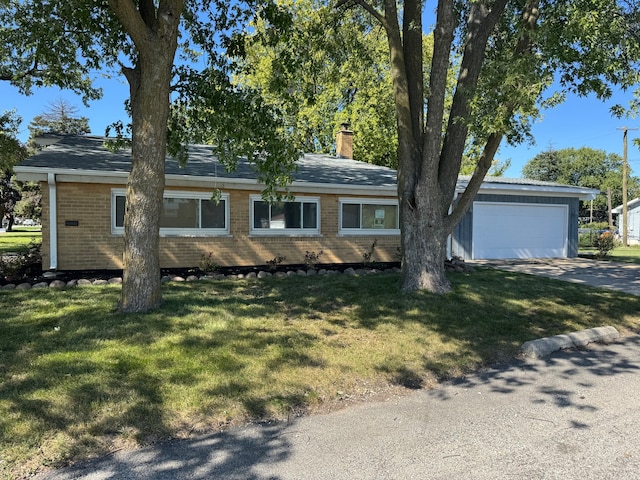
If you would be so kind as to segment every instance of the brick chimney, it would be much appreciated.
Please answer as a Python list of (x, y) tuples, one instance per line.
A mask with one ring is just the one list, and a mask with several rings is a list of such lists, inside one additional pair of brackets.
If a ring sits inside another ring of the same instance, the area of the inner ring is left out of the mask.
[(353, 159), (353, 131), (349, 130), (350, 124), (348, 123), (341, 123), (341, 129), (337, 135), (336, 156), (339, 158)]

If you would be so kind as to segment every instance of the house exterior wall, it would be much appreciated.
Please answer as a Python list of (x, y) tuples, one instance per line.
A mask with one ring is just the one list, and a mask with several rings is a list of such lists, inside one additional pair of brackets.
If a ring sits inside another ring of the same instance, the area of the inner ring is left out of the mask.
[[(229, 194), (229, 236), (160, 236), (160, 259), (162, 268), (178, 268), (197, 267), (203, 256), (212, 253), (211, 260), (221, 266), (248, 266), (265, 265), (268, 261), (281, 256), (287, 257), (283, 264), (303, 264), (306, 251), (317, 253), (323, 252), (318, 263), (355, 263), (363, 261), (363, 253), (368, 252), (375, 240), (377, 244), (371, 260), (382, 262), (398, 261), (397, 253), (400, 242), (399, 235), (338, 235), (338, 217), (339, 199), (349, 195), (313, 195), (320, 197), (320, 234), (310, 236), (250, 235), (250, 195), (260, 191), (231, 190), (223, 192)], [(123, 185), (72, 183), (57, 183), (58, 270), (122, 269), (123, 236), (111, 232), (111, 190)], [(48, 225), (49, 211), (48, 188), (43, 184), (43, 268), (47, 269), (50, 264), (49, 231)], [(201, 192), (208, 190), (183, 188), (178, 189), (166, 188), (167, 193), (173, 190)], [(364, 198), (360, 195), (353, 197)]]
[[(567, 254), (569, 258), (578, 256), (578, 224), (579, 202), (579, 198), (514, 195), (483, 194), (479, 194), (473, 201), (529, 204), (568, 205), (568, 231)], [(451, 240), (451, 255), (468, 260), (472, 259), (473, 235), (473, 205), (455, 228)]]
[[(632, 208), (629, 208), (627, 214), (628, 218), (627, 239), (628, 243), (634, 245), (640, 244), (640, 206), (636, 206)], [(620, 223), (619, 228), (619, 232), (621, 236), (622, 234), (624, 222), (623, 215), (619, 214)]]

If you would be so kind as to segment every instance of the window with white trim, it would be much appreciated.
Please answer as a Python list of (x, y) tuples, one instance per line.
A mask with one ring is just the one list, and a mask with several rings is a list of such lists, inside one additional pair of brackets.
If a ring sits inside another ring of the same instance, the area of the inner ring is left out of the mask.
[(344, 198), (339, 200), (339, 234), (346, 234), (369, 235), (396, 235), (400, 234), (399, 225), (399, 213), (397, 200), (369, 199)]
[(250, 195), (251, 207), (251, 220), (250, 230), (252, 234), (282, 235), (309, 234), (320, 234), (320, 199), (315, 197), (297, 197), (292, 201), (285, 201), (271, 204), (264, 201), (260, 195)]
[[(163, 208), (160, 220), (160, 235), (227, 235), (229, 231), (229, 194), (222, 194), (218, 202), (211, 200), (211, 193), (199, 192), (165, 191), (163, 197)], [(122, 189), (113, 189), (111, 194), (112, 214), (112, 232), (118, 234), (124, 233), (125, 197), (126, 191)]]

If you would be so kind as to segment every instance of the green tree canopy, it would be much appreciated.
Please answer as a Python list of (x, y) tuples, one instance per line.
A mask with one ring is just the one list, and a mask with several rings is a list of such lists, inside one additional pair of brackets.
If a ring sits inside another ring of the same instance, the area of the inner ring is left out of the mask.
[[(637, 32), (637, 6), (634, 1), (598, 0), (502, 0), (465, 2), (438, 0), (433, 34), (433, 53), (428, 71), (423, 66), (424, 37), (423, 24), (425, 9), (433, 9), (433, 4), (419, 0), (336, 0), (337, 8), (355, 8), (368, 13), (387, 34), (398, 132), (398, 184), (403, 261), (403, 290), (427, 289), (440, 294), (451, 289), (443, 268), (448, 236), (472, 204), (503, 138), (512, 143), (518, 143), (530, 136), (531, 120), (537, 117), (541, 106), (556, 104), (568, 91), (583, 95), (593, 92), (601, 99), (611, 96), (611, 85), (631, 86), (637, 82), (640, 53)], [(472, 177), (452, 208), (458, 177), (466, 151), (478, 151)], [(456, 82), (452, 100), (448, 101), (448, 76), (453, 64)], [(544, 94), (557, 79), (561, 90), (547, 98)]]
[(234, 77), (237, 85), (247, 85), (259, 91), (264, 99), (282, 114), (281, 120), (294, 134), (294, 140), (303, 152), (334, 153), (337, 130), (342, 123), (348, 123), (354, 132), (353, 146), (355, 159), (396, 168), (396, 148), (397, 144), (395, 110), (389, 66), (388, 47), (384, 33), (364, 15), (354, 10), (345, 12), (337, 11), (327, 0), (280, 0), (278, 4), (291, 10), (294, 20), (290, 32), (276, 44), (266, 45), (260, 41), (267, 27), (262, 21), (254, 24), (255, 32), (247, 46), (247, 55), (243, 62), (243, 73)]
[(228, 77), (234, 63), (229, 59), (242, 53), (242, 37), (248, 24), (257, 17), (270, 26), (267, 37), (285, 32), (291, 18), (271, 1), (248, 0), (229, 2), (221, 0), (109, 0), (102, 2), (71, 0), (63, 2), (5, 0), (0, 5), (0, 80), (10, 81), (26, 94), (35, 86), (56, 85), (81, 93), (87, 101), (102, 94), (93, 86), (92, 75), (96, 72), (124, 75), (131, 89), (127, 108), (131, 115), (131, 146), (132, 166), (127, 185), (124, 244), (124, 271), (120, 310), (125, 311), (146, 311), (161, 305), (159, 250), (159, 223), (164, 185), (164, 164), (167, 152), (186, 162), (186, 142), (197, 140), (210, 141), (214, 152), (231, 167), (239, 154), (252, 159), (271, 194), (288, 182), (298, 152), (282, 137), (286, 132), (278, 127), (275, 113), (264, 107), (257, 95), (234, 88)]
[[(522, 172), (523, 177), (538, 180), (599, 189), (602, 193), (595, 198), (594, 207), (603, 210), (607, 209), (607, 190), (611, 190), (613, 207), (622, 204), (623, 159), (618, 154), (610, 154), (603, 150), (582, 147), (577, 149), (573, 148), (559, 150), (549, 149), (540, 153), (524, 165)], [(630, 198), (640, 195), (640, 181), (638, 177), (631, 176), (628, 180), (628, 193)]]
[[(353, 132), (354, 159), (397, 169), (397, 125), (390, 65), (389, 48), (385, 33), (370, 17), (355, 9), (341, 10), (333, 8), (332, 2), (325, 0), (280, 0), (279, 4), (293, 11), (294, 24), (288, 35), (275, 45), (266, 45), (261, 42), (247, 45), (247, 55), (243, 60), (244, 72), (234, 78), (237, 84), (250, 86), (260, 92), (265, 101), (282, 112), (282, 122), (290, 128), (300, 149), (305, 152), (334, 153), (338, 126), (347, 122)], [(463, 160), (461, 174), (473, 174), (477, 149), (470, 145)], [(427, 78), (433, 47), (433, 35), (424, 35), (423, 64)], [(500, 176), (510, 163), (496, 161), (491, 173)], [(452, 99), (455, 73), (451, 68), (448, 77), (448, 102)], [(266, 25), (258, 23), (251, 38), (261, 40)]]
[(17, 115), (15, 110), (5, 111), (0, 115), (0, 173), (10, 169), (24, 159), (27, 153), (25, 146), (21, 144), (17, 137), (19, 132), (19, 127), (21, 123), (21, 118)]

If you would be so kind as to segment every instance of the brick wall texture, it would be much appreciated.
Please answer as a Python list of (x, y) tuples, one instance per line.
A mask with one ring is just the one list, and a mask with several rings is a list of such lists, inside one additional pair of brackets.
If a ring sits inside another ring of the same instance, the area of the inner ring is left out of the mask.
[[(253, 236), (249, 234), (250, 195), (260, 192), (238, 190), (229, 192), (230, 235), (222, 237), (210, 236), (161, 236), (160, 246), (161, 268), (176, 268), (197, 267), (203, 256), (212, 253), (211, 260), (221, 266), (250, 266), (263, 265), (277, 257), (286, 257), (284, 264), (303, 264), (306, 252), (323, 252), (319, 263), (355, 263), (363, 261), (363, 254), (369, 251), (374, 240), (377, 244), (371, 260), (382, 262), (396, 262), (400, 239), (399, 235), (359, 236), (338, 236), (338, 200), (348, 195), (320, 195), (321, 226), (319, 236)], [(57, 183), (58, 270), (122, 269), (123, 236), (111, 232), (111, 189), (123, 187), (116, 185), (72, 183)], [(43, 268), (48, 269), (50, 264), (49, 193), (46, 184), (42, 184), (43, 200)], [(183, 192), (190, 189), (174, 189)]]

